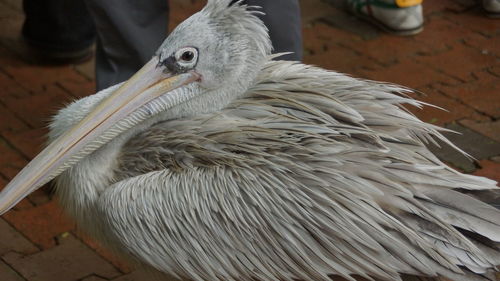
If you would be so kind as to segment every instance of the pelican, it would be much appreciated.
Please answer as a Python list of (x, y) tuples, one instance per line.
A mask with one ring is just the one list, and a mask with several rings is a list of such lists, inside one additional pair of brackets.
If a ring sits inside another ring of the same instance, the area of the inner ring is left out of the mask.
[(50, 144), (23, 169), (0, 194), (0, 213), (6, 212), (31, 192), (54, 178), (60, 203), (81, 228), (111, 249), (145, 266), (182, 280), (331, 280), (330, 276), (340, 276), (348, 280), (363, 277), (369, 280), (400, 280), (403, 274), (461, 280), (492, 280), (500, 262), (500, 211), (470, 195), (477, 191), (492, 192), (498, 190), (495, 181), (458, 172), (444, 165), (425, 146), (437, 139), (449, 143), (441, 133), (442, 129), (419, 120), (403, 107), (423, 105), (405, 95), (411, 90), (400, 86), (357, 79), (346, 75), (294, 62), (274, 61), (266, 28), (256, 15), (257, 9), (229, 0), (208, 0), (206, 6), (177, 27), (163, 43), (153, 58), (128, 81), (72, 103), (57, 114), (50, 126)]

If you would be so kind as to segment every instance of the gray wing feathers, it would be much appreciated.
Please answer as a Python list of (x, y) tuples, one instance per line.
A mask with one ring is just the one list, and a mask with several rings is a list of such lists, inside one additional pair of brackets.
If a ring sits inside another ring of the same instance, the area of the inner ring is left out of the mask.
[[(401, 106), (405, 105), (422, 106), (417, 102), (403, 95), (410, 90), (393, 85), (359, 80), (340, 74), (298, 64), (270, 61), (249, 94), (218, 113), (160, 123), (131, 139), (122, 151), (115, 177), (118, 181), (101, 196), (100, 210), (111, 227), (110, 231), (132, 255), (159, 269), (177, 276), (197, 280), (292, 280), (330, 280), (328, 275), (337, 274), (351, 281), (354, 273), (369, 279), (400, 280), (399, 273), (432, 276), (444, 276), (457, 280), (482, 280), (499, 262), (498, 242), (500, 237), (499, 211), (453, 189), (486, 190), (496, 188), (493, 181), (456, 172), (439, 161), (424, 145), (436, 138), (444, 139), (437, 127), (420, 121)], [(477, 233), (488, 241), (472, 241), (456, 228)], [(133, 231), (137, 235), (121, 235)], [(480, 275), (472, 275), (465, 268)]]

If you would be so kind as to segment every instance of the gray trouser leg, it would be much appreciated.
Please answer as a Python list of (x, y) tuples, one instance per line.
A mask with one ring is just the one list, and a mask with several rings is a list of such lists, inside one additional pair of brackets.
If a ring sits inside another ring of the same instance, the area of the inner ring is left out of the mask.
[(302, 59), (303, 49), (302, 45), (301, 24), (300, 8), (298, 0), (248, 0), (245, 2), (250, 5), (261, 6), (265, 15), (261, 17), (268, 28), (274, 50), (273, 53), (286, 52), (294, 52), (292, 54), (278, 58), (279, 59), (294, 60), (300, 61)]
[(149, 61), (167, 35), (168, 13), (168, 0), (85, 0), (96, 25), (98, 36), (96, 52), (96, 77), (97, 89), (100, 90), (123, 81), (127, 79), (148, 61)]
[[(150, 59), (167, 35), (168, 13), (168, 0), (86, 0), (88, 8), (94, 19), (98, 33), (96, 56), (96, 75), (97, 89), (100, 90), (126, 80)], [(300, 15), (300, 8), (297, 0), (247, 0), (247, 4), (261, 6), (266, 14), (261, 18), (269, 29), (275, 52), (292, 52), (294, 53), (283, 57), (279, 59), (302, 60), (302, 45)]]

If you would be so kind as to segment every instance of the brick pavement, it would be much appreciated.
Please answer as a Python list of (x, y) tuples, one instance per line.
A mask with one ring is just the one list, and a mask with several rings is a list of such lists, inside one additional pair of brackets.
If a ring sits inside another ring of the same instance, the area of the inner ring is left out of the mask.
[[(420, 90), (414, 97), (444, 108), (450, 112), (428, 107), (422, 110), (411, 110), (423, 120), (460, 131), (463, 135), (450, 135), (460, 146), (478, 159), (475, 163), (468, 162), (448, 149), (438, 150), (439, 156), (452, 165), (462, 170), (500, 180), (500, 21), (485, 18), (473, 0), (443, 0), (425, 1), (426, 29), (421, 35), (403, 38), (386, 35), (369, 25), (356, 19), (341, 9), (338, 0), (302, 0), (303, 7), (305, 62), (348, 73), (354, 76), (398, 83)], [(4, 186), (43, 146), (47, 122), (55, 111), (73, 99), (93, 93), (93, 61), (78, 65), (50, 66), (37, 64), (20, 38), (19, 31), (23, 18), (20, 0), (0, 0), (0, 187)], [(66, 218), (51, 195), (49, 187), (45, 187), (31, 195), (0, 219), (0, 281), (97, 280), (147, 280), (143, 273), (136, 271), (76, 231), (72, 222)], [(174, 0), (172, 4), (172, 26), (204, 5), (202, 0)]]

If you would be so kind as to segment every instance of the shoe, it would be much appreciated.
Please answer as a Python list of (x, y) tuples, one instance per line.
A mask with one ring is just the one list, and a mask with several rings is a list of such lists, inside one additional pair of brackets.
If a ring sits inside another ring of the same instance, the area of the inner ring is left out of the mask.
[(89, 45), (80, 47), (66, 48), (61, 48), (57, 46), (49, 44), (46, 42), (34, 40), (26, 36), (23, 36), (24, 41), (31, 47), (31, 53), (41, 62), (51, 64), (78, 64), (83, 63), (89, 60), (93, 57), (94, 51), (94, 44)]
[(347, 0), (348, 7), (351, 12), (360, 17), (375, 24), (385, 31), (392, 34), (405, 36), (417, 34), (423, 30), (423, 23), (422, 0)]
[(66, 0), (23, 0), (23, 9), (25, 13), (25, 19), (23, 24), (21, 33), (24, 40), (29, 46), (36, 58), (45, 63), (54, 63), (58, 64), (67, 63), (80, 63), (92, 57), (93, 51), (93, 46), (96, 36), (96, 31), (94, 23), (89, 13), (83, 0), (74, 0), (70, 1)]
[(488, 17), (496, 18), (500, 18), (500, 0), (482, 0), (482, 6)]

